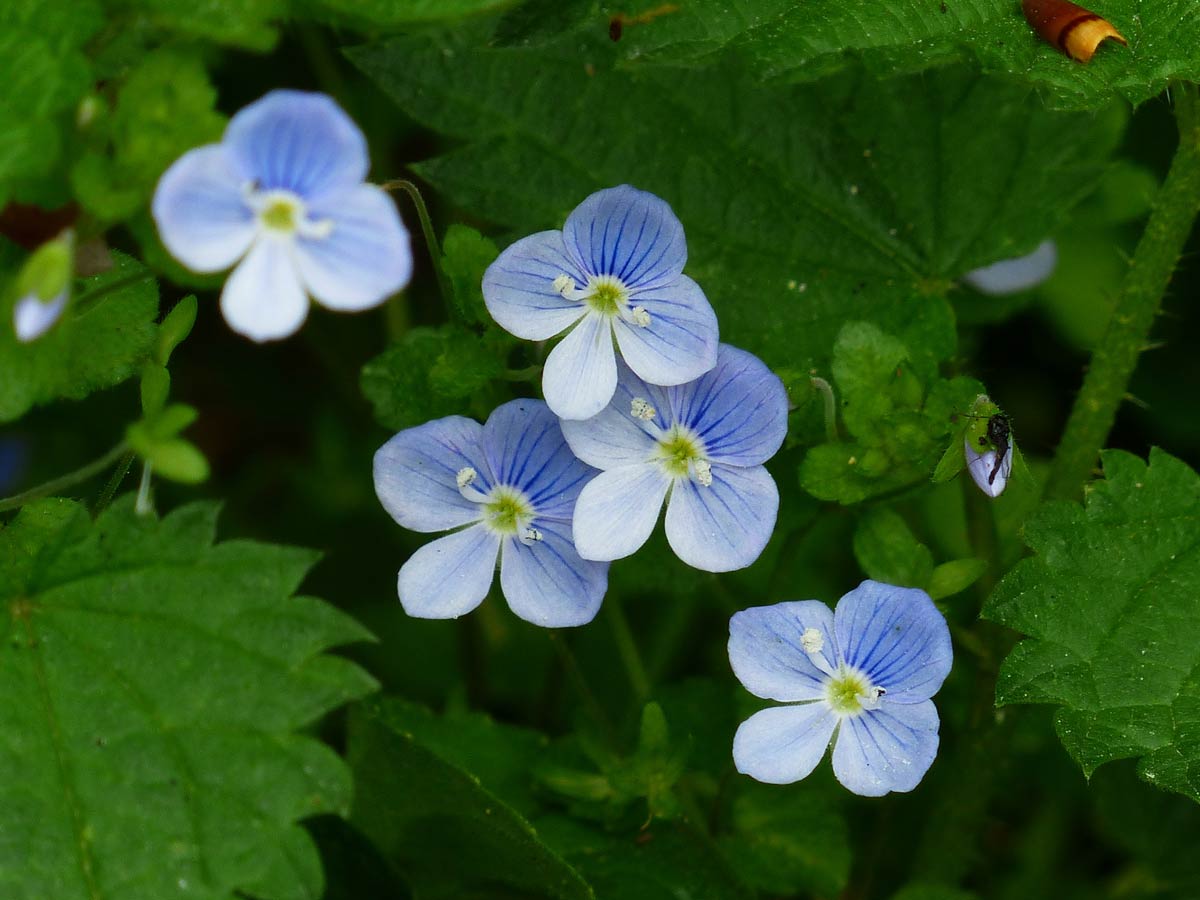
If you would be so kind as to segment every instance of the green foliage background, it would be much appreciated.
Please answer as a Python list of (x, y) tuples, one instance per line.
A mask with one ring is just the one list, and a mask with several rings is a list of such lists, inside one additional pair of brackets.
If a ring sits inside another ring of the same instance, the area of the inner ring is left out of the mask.
[[(54, 495), (0, 514), (0, 898), (16, 900), (665, 898), (1194, 898), (1200, 890), (1194, 849), (1200, 837), (1200, 480), (1198, 267), (1187, 253), (1166, 300), (1160, 347), (1142, 356), (1086, 501), (1041, 502), (1041, 486), (1090, 352), (1101, 337), (1177, 140), (1169, 98), (1200, 78), (1200, 17), (1192, 0), (1094, 0), (1131, 41), (1079, 66), (1037, 39), (1008, 0), (631, 0), (72, 0), (6, 0), (0, 21), (0, 495), (13, 494), (101, 458)], [(478, 286), (484, 267), (515, 237), (554, 226), (590, 191), (625, 181), (665, 197), (686, 225), (690, 273), (714, 302), (724, 339), (757, 353), (785, 379), (794, 406), (786, 448), (769, 464), (783, 497), (778, 529), (760, 561), (719, 577), (683, 567), (658, 535), (634, 558), (613, 564), (604, 611), (586, 628), (550, 633), (514, 619), (497, 593), (461, 622), (409, 620), (395, 599), (395, 570), (425, 538), (401, 531), (376, 503), (369, 474), (372, 452), (397, 429), (535, 394), (543, 353), (491, 325)], [(346, 318), (315, 310), (302, 333), (281, 344), (254, 346), (227, 330), (214, 302), (221, 279), (183, 271), (160, 246), (147, 211), (158, 175), (186, 149), (218, 139), (228, 117), (269, 89), (286, 86), (330, 92), (368, 134), (375, 181), (412, 177), (428, 198), (441, 250), (428, 254), (409, 200), (396, 196), (415, 241), (415, 282), (382, 310)], [(732, 771), (731, 735), (756, 704), (733, 680), (724, 651), (730, 613), (783, 599), (836, 599), (865, 576), (927, 589), (947, 615), (955, 641), (955, 669), (938, 699), (943, 747), (917, 791), (871, 801), (845, 794), (825, 765), (796, 786), (762, 786)], [(1011, 417), (1028, 468), (992, 503), (965, 480), (929, 480), (975, 397), (985, 390)], [(10, 330), (16, 276), (29, 251), (69, 223), (81, 237), (75, 306), (42, 341), (19, 345)], [(1051, 236), (1061, 263), (1046, 285), (1011, 297), (983, 297), (960, 283), (969, 269), (1030, 251)], [(156, 513), (134, 508), (137, 474), (152, 461)], [(831, 434), (812, 375), (830, 382), (838, 401)]]

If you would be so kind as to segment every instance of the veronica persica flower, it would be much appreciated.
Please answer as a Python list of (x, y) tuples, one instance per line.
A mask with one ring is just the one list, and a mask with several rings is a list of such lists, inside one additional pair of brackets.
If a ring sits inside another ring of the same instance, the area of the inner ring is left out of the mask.
[(287, 337), (299, 329), (308, 314), (310, 294), (321, 306), (340, 311), (358, 311), (379, 305), (408, 282), (412, 265), (409, 237), (389, 196), (379, 187), (363, 183), (369, 166), (366, 142), (358, 128), (331, 98), (320, 94), (277, 89), (242, 110), (231, 119), (221, 143), (193, 149), (174, 163), (160, 179), (151, 208), (165, 247), (183, 264), (196, 272), (219, 272), (237, 264), (220, 294), (223, 315), (234, 330), (258, 342)]
[(664, 200), (625, 184), (589, 196), (569, 215), (562, 231), (542, 231), (509, 246), (485, 272), (482, 288), (488, 311), (502, 327), (519, 338), (542, 341), (566, 331), (564, 339), (549, 353), (543, 373), (543, 391), (550, 408), (563, 419), (586, 419), (602, 411), (614, 395), (618, 374), (614, 341), (628, 367), (650, 384), (675, 385), (692, 381), (715, 366), (718, 341), (717, 319), (700, 286), (682, 273), (688, 255), (682, 225)]
[(952, 647), (946, 621), (925, 592), (867, 580), (841, 598), (835, 612), (817, 600), (788, 602), (742, 610), (730, 621), (729, 660), (740, 682), (756, 696), (789, 704), (760, 711), (741, 724), (734, 738), (733, 754), (737, 770), (765, 783), (782, 784), (798, 781), (812, 772), (830, 746), (835, 777), (852, 792), (868, 797), (913, 790), (930, 767), (938, 749), (939, 714), (931, 700), (952, 668)]
[(1040, 284), (1052, 275), (1057, 263), (1057, 248), (1053, 240), (1045, 240), (1029, 255), (999, 261), (990, 265), (973, 270), (964, 276), (964, 281), (983, 293), (991, 295), (1004, 295), (1028, 290)]
[(16, 300), (13, 310), (13, 328), (18, 341), (25, 343), (32, 342), (46, 333), (60, 320), (69, 303), (71, 282), (73, 274), (74, 234), (70, 229), (57, 238), (40, 246), (23, 265), (16, 279)]
[(674, 552), (688, 565), (711, 572), (728, 571), (749, 566), (760, 555), (774, 528), (779, 502), (777, 487), (763, 465), (781, 446), (787, 430), (787, 396), (781, 381), (758, 359), (745, 351), (721, 344), (715, 368), (690, 384), (666, 388), (646, 383), (622, 364), (613, 400), (603, 412), (587, 421), (563, 421), (562, 428), (570, 447), (581, 460), (604, 471), (584, 487), (574, 513), (574, 536), (579, 553), (586, 559), (613, 560), (630, 555), (647, 540), (666, 501), (666, 535)]
[(495, 409), (484, 425), (460, 416), (445, 417), (398, 433), (374, 455), (374, 487), (384, 507), (401, 526), (420, 532), (454, 531), (418, 550), (399, 570), (398, 595), (408, 614), (423, 618), (456, 618), (477, 607), (489, 591), (499, 559), (501, 589), (513, 611), (523, 619), (549, 628), (582, 625), (595, 618), (607, 586), (607, 564), (581, 559), (572, 544), (571, 516), (581, 488), (596, 472), (576, 458), (565, 443), (558, 420), (543, 402), (528, 399), (511, 401)]

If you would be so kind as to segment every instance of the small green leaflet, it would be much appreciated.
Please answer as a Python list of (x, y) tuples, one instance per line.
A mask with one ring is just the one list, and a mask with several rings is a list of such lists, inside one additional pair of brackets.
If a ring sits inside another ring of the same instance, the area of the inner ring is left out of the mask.
[[(705, 66), (724, 56), (735, 58), (765, 80), (811, 80), (843, 69), (857, 60), (881, 75), (922, 70), (971, 57), (988, 72), (1007, 76), (1037, 87), (1052, 105), (1065, 108), (1098, 108), (1119, 96), (1137, 105), (1161, 92), (1171, 79), (1200, 80), (1200, 20), (1193, 0), (1088, 0), (1083, 5), (1107, 19), (1130, 41), (1127, 48), (1108, 42), (1088, 65), (1076, 63), (1037, 36), (1024, 18), (1019, 3), (994, 0), (805, 0), (694, 0), (666, 5), (659, 0), (634, 0), (619, 7), (624, 26), (619, 41), (620, 52), (630, 65)], [(500, 42), (526, 45), (542, 42), (562, 31), (604, 34), (618, 9), (599, 0), (536, 0), (510, 13), (497, 29)], [(552, 15), (551, 6), (566, 4), (568, 11)]]
[(291, 596), (316, 557), (312, 551), (241, 541), (213, 544), (217, 506), (204, 502), (183, 507), (161, 520), (134, 515), (132, 497), (123, 498), (93, 523), (79, 504), (54, 498), (28, 506), (0, 534), (0, 736), (0, 880), (6, 900), (233, 900), (235, 894), (269, 900), (296, 900), (321, 896), (322, 870), (312, 842), (297, 820), (325, 812), (346, 813), (350, 802), (350, 774), (330, 748), (296, 732), (330, 710), (373, 689), (372, 679), (350, 662), (324, 653), (330, 647), (370, 637), (358, 624), (318, 599)]
[(1092, 486), (1084, 506), (1063, 502), (1047, 503), (1025, 523), (1025, 538), (1037, 555), (1018, 564), (1001, 582), (985, 606), (985, 616), (1030, 636), (1016, 647), (1002, 665), (997, 690), (997, 703), (1050, 703), (1058, 705), (1055, 727), (1066, 749), (1088, 774), (1112, 759), (1139, 758), (1139, 774), (1148, 781), (1200, 801), (1200, 571), (1200, 477), (1184, 463), (1155, 448), (1148, 463), (1123, 451), (1103, 453), (1105, 479)]
[(456, 204), (524, 234), (561, 225), (569, 211), (594, 190), (626, 182), (665, 197), (683, 221), (689, 244), (688, 272), (703, 286), (720, 318), (722, 338), (760, 355), (769, 365), (805, 371), (826, 361), (839, 327), (851, 318), (870, 321), (902, 339), (912, 352), (944, 359), (954, 351), (954, 327), (945, 294), (964, 271), (1032, 250), (1090, 190), (1122, 130), (1122, 117), (1047, 113), (1028, 90), (955, 67), (882, 83), (858, 73), (812, 85), (762, 87), (736, 67), (715, 66), (708, 71), (621, 70), (609, 39), (528, 50), (476, 49), (480, 36), (465, 32), (436, 40), (395, 40), (349, 51), (352, 60), (421, 123), (463, 142), (459, 148), (419, 166), (420, 173)]

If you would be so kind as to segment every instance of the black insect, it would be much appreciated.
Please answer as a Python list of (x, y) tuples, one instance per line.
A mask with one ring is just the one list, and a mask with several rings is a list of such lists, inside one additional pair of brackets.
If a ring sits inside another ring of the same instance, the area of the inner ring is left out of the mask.
[(989, 485), (993, 483), (1001, 468), (1003, 462), (1010, 449), (1011, 425), (1007, 416), (1001, 413), (993, 414), (988, 420), (986, 437), (980, 437), (980, 446), (986, 446), (990, 442), (996, 449), (996, 459), (988, 479)]

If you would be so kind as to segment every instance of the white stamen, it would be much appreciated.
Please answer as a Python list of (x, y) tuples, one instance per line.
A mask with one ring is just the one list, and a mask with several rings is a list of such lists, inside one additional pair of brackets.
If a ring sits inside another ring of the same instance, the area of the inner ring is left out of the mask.
[(711, 465), (707, 460), (699, 459), (694, 461), (694, 465), (696, 476), (696, 480), (704, 487), (712, 486), (713, 478), (711, 471)]
[(311, 220), (306, 218), (302, 218), (297, 227), (297, 232), (300, 236), (311, 239), (324, 239), (329, 237), (334, 231), (334, 221), (331, 219)]
[(862, 698), (860, 702), (863, 708), (869, 710), (877, 709), (880, 705), (880, 698), (886, 693), (886, 689), (878, 686), (872, 686)]
[(472, 484), (477, 479), (477, 471), (472, 467), (468, 466), (461, 469), (457, 472), (456, 479), (457, 486), (460, 490)]
[(530, 546), (535, 543), (543, 540), (543, 534), (537, 529), (533, 527), (526, 527), (520, 537), (521, 542), (526, 546)]
[(630, 317), (632, 322), (639, 327), (646, 328), (651, 324), (651, 315), (641, 306), (632, 308)]
[(812, 654), (819, 653), (823, 650), (824, 640), (822, 633), (818, 628), (810, 627), (805, 629), (800, 639), (800, 644), (805, 653)]
[(649, 403), (645, 398), (636, 397), (631, 400), (631, 415), (636, 418), (645, 421), (649, 421), (655, 418), (657, 412), (654, 406)]
[(554, 280), (553, 284), (554, 290), (565, 297), (567, 297), (568, 292), (573, 290), (575, 286), (572, 278), (565, 274), (560, 274)]

